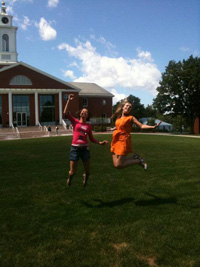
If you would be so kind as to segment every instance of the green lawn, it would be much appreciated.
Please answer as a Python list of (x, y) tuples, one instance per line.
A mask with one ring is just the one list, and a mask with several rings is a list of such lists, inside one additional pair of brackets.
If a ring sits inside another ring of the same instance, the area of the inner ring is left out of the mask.
[[(83, 167), (81, 161), (77, 173), (70, 188), (65, 187), (69, 163), (69, 149), (72, 137), (53, 137), (38, 139), (7, 141), (0, 142), (0, 212), (1, 228), (0, 251), (0, 266), (55, 266), (80, 267), (84, 266), (105, 267), (109, 266), (118, 267), (153, 266), (200, 267), (200, 139), (168, 136), (142, 135), (132, 135), (133, 146), (136, 152), (145, 157), (148, 163), (148, 168), (146, 172), (139, 166), (132, 166), (126, 169), (120, 170), (114, 168), (109, 148), (90, 144), (91, 156), (91, 176), (86, 188), (82, 188), (82, 181)], [(100, 140), (106, 139), (111, 141), (111, 135), (97, 135), (96, 138)]]

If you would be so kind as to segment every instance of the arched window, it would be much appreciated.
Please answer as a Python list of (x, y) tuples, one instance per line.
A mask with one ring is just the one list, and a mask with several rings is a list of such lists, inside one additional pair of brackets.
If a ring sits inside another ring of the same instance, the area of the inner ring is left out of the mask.
[(32, 85), (32, 84), (31, 80), (27, 77), (23, 75), (16, 75), (18, 76), (14, 76), (11, 80), (9, 84), (12, 85)]
[(9, 50), (9, 36), (7, 34), (3, 34), (2, 39), (2, 51), (4, 52), (8, 52)]

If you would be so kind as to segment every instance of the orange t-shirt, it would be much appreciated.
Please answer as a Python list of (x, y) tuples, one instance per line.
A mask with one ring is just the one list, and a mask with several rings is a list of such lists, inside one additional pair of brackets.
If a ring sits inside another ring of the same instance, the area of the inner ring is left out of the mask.
[(113, 133), (113, 135), (111, 145), (111, 152), (118, 155), (126, 155), (132, 152), (131, 139), (130, 133), (132, 129), (133, 121), (133, 116), (125, 116), (117, 119), (115, 124), (116, 128), (116, 129)]

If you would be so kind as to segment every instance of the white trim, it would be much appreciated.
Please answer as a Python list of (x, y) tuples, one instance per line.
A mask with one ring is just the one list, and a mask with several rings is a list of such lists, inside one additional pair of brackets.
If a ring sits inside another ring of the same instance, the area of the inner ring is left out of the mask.
[(12, 92), (9, 92), (9, 96), (8, 94), (9, 98), (8, 96), (9, 111), (9, 126), (11, 127), (13, 123), (13, 119), (12, 106)]
[(59, 124), (62, 124), (62, 92), (59, 92)]
[(38, 110), (38, 92), (35, 92), (35, 125), (39, 125), (39, 121)]

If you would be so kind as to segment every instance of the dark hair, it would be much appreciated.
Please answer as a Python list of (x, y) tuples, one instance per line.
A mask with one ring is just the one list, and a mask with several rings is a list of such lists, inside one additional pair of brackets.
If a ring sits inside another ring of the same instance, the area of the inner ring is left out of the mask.
[(88, 111), (88, 115), (87, 120), (88, 122), (90, 120), (91, 114), (88, 109), (88, 108), (83, 108), (85, 107), (82, 108), (75, 113), (75, 115), (79, 120), (80, 118), (80, 113), (81, 113), (83, 109), (86, 109)]

